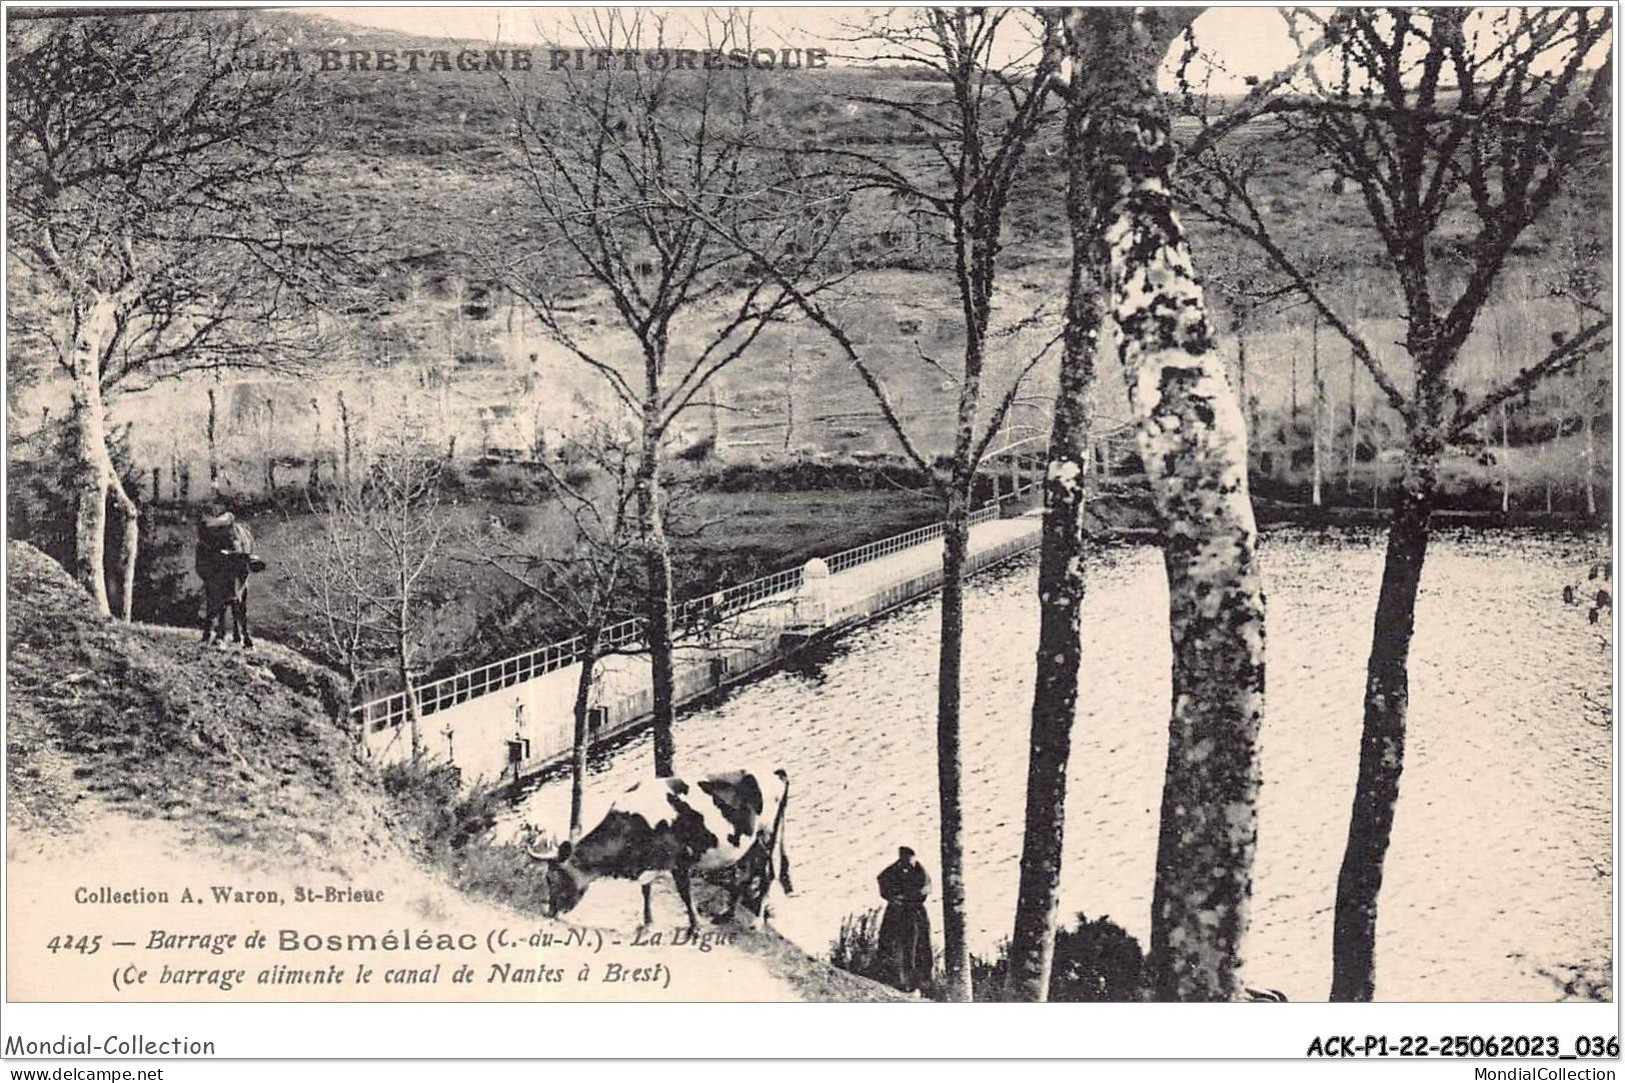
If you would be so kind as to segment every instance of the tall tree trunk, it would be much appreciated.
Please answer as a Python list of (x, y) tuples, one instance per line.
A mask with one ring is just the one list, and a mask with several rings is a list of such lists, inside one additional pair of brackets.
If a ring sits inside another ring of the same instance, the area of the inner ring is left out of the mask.
[(1501, 509), (1504, 516), (1510, 511), (1510, 454), (1508, 413), (1506, 403), (1502, 402), (1499, 407), (1502, 452), (1501, 461)]
[(645, 440), (638, 489), (640, 524), (644, 542), (647, 580), (644, 598), (644, 621), (651, 666), (654, 767), (657, 778), (675, 775), (673, 625), (673, 592), (669, 542), (664, 530), (664, 511), (661, 500), (656, 441), (650, 437)]
[(794, 346), (787, 346), (785, 356), (786, 361), (785, 412), (786, 417), (783, 450), (788, 451), (792, 447), (795, 429), (796, 366)]
[(1349, 429), (1346, 484), (1346, 492), (1351, 504), (1355, 486), (1355, 476), (1359, 439), (1359, 409), (1356, 377), (1358, 369), (1357, 360), (1352, 350), (1349, 353), (1349, 382), (1348, 411)]
[(268, 396), (265, 402), (266, 410), (266, 421), (264, 461), (265, 490), (268, 497), (274, 498), (276, 493), (276, 482), (275, 475), (277, 442), (276, 429), (276, 414), (275, 399)]
[(598, 660), (599, 645), (602, 628), (600, 624), (595, 624), (583, 633), (583, 648), (580, 661), (581, 670), (573, 706), (573, 732), (569, 834), (573, 845), (581, 836), (584, 787), (590, 741), (588, 718), (591, 705), (591, 691)]
[(309, 474), (307, 486), (313, 492), (320, 488), (320, 466), (322, 450), (322, 421), (319, 400), (312, 397), (311, 402), (313, 414), (313, 432)]
[(410, 616), (409, 585), (403, 576), (400, 581), (401, 596), (397, 613), (398, 624), (394, 635), (397, 670), (402, 686), (410, 736), (412, 761), (416, 762), (422, 757), (424, 750), (422, 734), (422, 711), (412, 671), (408, 639), (410, 627)]
[(937, 720), (937, 763), (938, 775), (945, 987), (945, 1000), (967, 1003), (971, 998), (965, 907), (961, 741), (961, 673), (964, 625), (963, 604), (964, 571), (968, 549), (970, 504), (969, 483), (956, 478), (948, 498), (944, 526), (943, 573), (939, 651)]
[(217, 499), (219, 495), (218, 423), (218, 412), (216, 388), (211, 386), (208, 390), (209, 408), (206, 429), (209, 479), (212, 497)]
[(1298, 375), (1299, 367), (1298, 359), (1294, 350), (1291, 356), (1290, 361), (1290, 427), (1294, 446), (1296, 441), (1295, 425), (1298, 419), (1300, 410), (1299, 385)]
[(343, 482), (345, 486), (350, 486), (352, 478), (352, 466), (353, 444), (351, 417), (343, 391), (337, 392), (337, 402), (342, 430)]
[(1099, 320), (1099, 280), (1093, 257), (1095, 248), (1084, 100), (1088, 72), (1074, 64), (1065, 139), (1068, 173), (1067, 210), (1073, 249), (1062, 357), (1044, 486), (1045, 511), (1038, 584), (1040, 611), (1019, 890), (1010, 948), (1006, 992), (1011, 1000), (1040, 1001), (1047, 999), (1052, 968), (1063, 851), (1067, 781), (1081, 661), (1080, 620), (1086, 587), (1084, 513), (1092, 440), (1091, 396)]
[[(1498, 407), (1501, 430), (1500, 484), (1501, 508), (1504, 517), (1510, 511), (1510, 472), (1507, 406), (1503, 400)], [(1492, 370), (1496, 384), (1500, 384), (1505, 364), (1505, 353), (1502, 322), (1498, 312), (1492, 322), (1495, 347)]]
[(1264, 605), (1255, 554), (1256, 530), (1247, 484), (1247, 444), (1243, 415), (1220, 358), (1181, 224), (1174, 212), (1169, 178), (1173, 155), (1169, 118), (1155, 80), (1167, 48), (1194, 16), (1188, 9), (1074, 9), (1067, 21), (1074, 65), (1082, 65), (1093, 85), (1089, 144), (1097, 159), (1094, 203), (1101, 215), (1100, 241), (1117, 329), (1118, 350), (1146, 470), (1163, 532), (1172, 646), (1172, 700), (1152, 912), (1149, 975), (1156, 997), (1174, 1000), (1224, 1000), (1240, 994), (1239, 966), (1249, 917), (1259, 778), (1256, 744), (1264, 690)]
[(110, 297), (97, 296), (79, 313), (70, 365), (73, 380), (70, 395), (74, 437), (76, 510), (75, 521), (74, 578), (88, 591), (99, 613), (110, 616), (105, 567), (108, 492), (114, 481), (107, 449), (106, 412), (100, 386), (101, 352), (111, 331), (115, 305)]
[(1253, 403), (1249, 394), (1248, 377), (1247, 335), (1245, 324), (1237, 327), (1238, 375), (1239, 393), (1249, 445), (1249, 470), (1251, 460), (1250, 451), (1252, 440), (1256, 438), (1257, 418)]
[[(1598, 512), (1596, 496), (1595, 473), (1596, 450), (1593, 399), (1589, 378), (1589, 363), (1587, 354), (1582, 354), (1577, 365), (1577, 374), (1579, 385), (1579, 397), (1583, 429), (1584, 490), (1587, 519), (1595, 520)], [(1583, 326), (1583, 315), (1577, 322), (1577, 326)]]
[(132, 619), (135, 576), (140, 527), (140, 509), (138, 504), (126, 491), (111, 461), (109, 457), (103, 465), (109, 479), (108, 490), (120, 510), (122, 530), (120, 550), (120, 598), (122, 619), (128, 622)]
[(1424, 420), (1408, 441), (1405, 472), (1390, 530), (1368, 662), (1360, 761), (1346, 849), (1340, 872), (1335, 906), (1331, 997), (1332, 1001), (1370, 1001), (1375, 989), (1374, 956), (1378, 898), (1404, 762), (1408, 700), (1408, 657), (1414, 622), (1415, 602), (1429, 535), (1429, 525), (1443, 443), (1437, 434), (1437, 407), (1418, 402), (1418, 410), (1433, 410), (1433, 423)]
[(1313, 317), (1311, 346), (1312, 414), (1311, 424), (1312, 434), (1312, 506), (1319, 508), (1322, 504), (1322, 481), (1323, 475), (1322, 452), (1323, 431), (1325, 426), (1326, 401), (1325, 386), (1320, 369), (1319, 348), (1319, 318), (1318, 313)]

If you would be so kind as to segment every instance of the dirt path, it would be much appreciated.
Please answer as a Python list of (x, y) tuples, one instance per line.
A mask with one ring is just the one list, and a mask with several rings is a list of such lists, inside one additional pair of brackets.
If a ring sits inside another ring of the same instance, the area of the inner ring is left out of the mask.
[[(848, 994), (857, 999), (880, 999), (855, 977), (836, 975), (771, 934), (703, 930), (701, 942), (682, 944), (680, 930), (666, 925), (643, 931), (572, 926), (465, 897), (406, 859), (371, 859), (342, 875), (318, 863), (244, 871), (223, 855), (190, 848), (168, 824), (95, 816), (86, 833), (63, 836), (14, 833), (8, 843), (9, 989), (16, 1000), (263, 1001), (304, 1000), (458, 1001), (791, 1001)], [(101, 936), (95, 953), (51, 947), (53, 937)], [(128, 986), (113, 975), (145, 969), (146, 982)], [(373, 901), (338, 901), (346, 890)], [(370, 981), (357, 983), (361, 969), (371, 970)], [(264, 933), (264, 946), (252, 946), (256, 932)]]

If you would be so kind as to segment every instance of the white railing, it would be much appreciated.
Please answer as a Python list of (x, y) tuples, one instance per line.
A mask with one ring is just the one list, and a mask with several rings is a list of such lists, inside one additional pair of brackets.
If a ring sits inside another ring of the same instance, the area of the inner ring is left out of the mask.
[[(420, 715), (425, 717), (450, 706), (528, 681), (574, 664), (583, 655), (586, 644), (582, 636), (576, 636), (415, 686)], [(716, 623), (769, 600), (795, 592), (802, 585), (803, 565), (680, 603), (673, 608), (674, 633), (678, 635)], [(823, 559), (833, 574), (942, 538), (944, 524), (940, 522), (833, 554)], [(351, 708), (352, 721), (368, 734), (401, 724), (408, 716), (407, 693), (397, 692)], [(600, 635), (598, 653), (624, 651), (644, 644), (643, 619), (634, 618), (606, 627)], [(1022, 498), (1042, 486), (1035, 481), (973, 511), (970, 520), (972, 526), (998, 519), (1005, 501)]]

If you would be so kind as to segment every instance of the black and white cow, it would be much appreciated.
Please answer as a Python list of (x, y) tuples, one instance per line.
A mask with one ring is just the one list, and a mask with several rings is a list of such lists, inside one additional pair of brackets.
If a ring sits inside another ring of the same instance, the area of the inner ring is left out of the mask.
[[(574, 909), (593, 880), (605, 877), (638, 880), (643, 892), (643, 924), (652, 924), (651, 883), (660, 873), (671, 873), (693, 929), (698, 925), (691, 895), (691, 875), (733, 870), (730, 919), (742, 898), (751, 912), (759, 916), (775, 875), (787, 894), (792, 891), (784, 845), (784, 821), (790, 785), (785, 770), (772, 770), (773, 783), (766, 782), (767, 774), (741, 770), (704, 775), (690, 781), (676, 777), (649, 779), (635, 784), (622, 795), (600, 821), (573, 846), (564, 842), (555, 857), (530, 851), (532, 857), (547, 863), (548, 915), (556, 916)], [(775, 812), (767, 818), (769, 786), (778, 792)]]

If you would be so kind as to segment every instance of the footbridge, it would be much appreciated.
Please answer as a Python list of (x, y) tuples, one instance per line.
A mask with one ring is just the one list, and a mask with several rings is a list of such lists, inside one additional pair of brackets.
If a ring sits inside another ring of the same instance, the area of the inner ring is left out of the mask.
[[(674, 685), (679, 707), (779, 662), (812, 639), (838, 633), (941, 587), (943, 523), (939, 523), (811, 560), (802, 565), (675, 606)], [(413, 687), (424, 750), (431, 759), (456, 765), (468, 783), (529, 775), (568, 759), (573, 747), (574, 705), (586, 644), (579, 636)], [(995, 498), (973, 511), (966, 574), (982, 571), (1038, 546), (1042, 531), (1043, 439), (1032, 437), (1003, 446), (984, 457)], [(592, 675), (588, 728), (592, 745), (623, 736), (646, 724), (652, 713), (652, 680), (642, 621), (634, 619), (604, 629)], [(403, 691), (352, 708), (352, 722), (369, 754), (385, 763), (410, 757), (409, 699)]]

